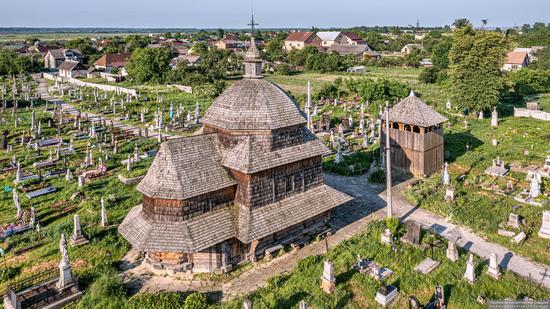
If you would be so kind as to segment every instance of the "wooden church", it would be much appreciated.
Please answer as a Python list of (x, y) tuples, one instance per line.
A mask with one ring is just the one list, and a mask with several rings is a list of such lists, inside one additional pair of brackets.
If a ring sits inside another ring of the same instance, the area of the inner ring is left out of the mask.
[(349, 196), (323, 184), (322, 157), (332, 152), (306, 128), (306, 119), (296, 103), (279, 87), (263, 79), (261, 74), (262, 62), (253, 38), (245, 56), (245, 74), (243, 79), (226, 89), (215, 101), (202, 118), (203, 127), (197, 136), (170, 140), (163, 143), (147, 174), (136, 188), (143, 196), (142, 203), (131, 210), (119, 227), (119, 231), (136, 249), (145, 254), (145, 262), (158, 269), (166, 269), (174, 271), (223, 272), (231, 270), (233, 266), (259, 258), (269, 249), (305, 238), (306, 234), (313, 234), (325, 229), (332, 209), (350, 200)]
[[(427, 176), (439, 170), (444, 165), (444, 145), (443, 128), (442, 124), (448, 120), (448, 119), (437, 112), (422, 101), (411, 91), (410, 95), (406, 98), (397, 103), (394, 107), (390, 108), (389, 116), (390, 128), (391, 160), (392, 168), (410, 173), (416, 176)], [(384, 113), (381, 118), (382, 121), (381, 144), (383, 150), (386, 146), (386, 114)]]

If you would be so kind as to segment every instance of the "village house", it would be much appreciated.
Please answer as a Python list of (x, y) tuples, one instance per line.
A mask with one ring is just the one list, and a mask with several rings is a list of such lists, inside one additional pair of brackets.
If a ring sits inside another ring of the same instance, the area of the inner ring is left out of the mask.
[(414, 49), (422, 50), (422, 45), (420, 44), (407, 44), (402, 48), (401, 53), (404, 54), (408, 54), (412, 53)]
[(362, 61), (370, 58), (369, 52), (372, 51), (368, 45), (333, 45), (327, 48), (327, 52), (330, 53), (335, 52), (342, 56), (353, 55), (357, 61)]
[(529, 60), (528, 53), (526, 52), (509, 52), (507, 55), (505, 63), (502, 68), (503, 71), (507, 71), (518, 70), (528, 66), (529, 64)]
[(144, 263), (156, 269), (201, 272), (228, 272), (233, 267), (275, 252), (292, 243), (324, 231), (332, 209), (350, 200), (349, 196), (323, 183), (322, 156), (332, 153), (306, 126), (305, 116), (293, 99), (279, 87), (262, 78), (262, 60), (253, 38), (251, 48), (244, 54), (245, 74), (243, 79), (231, 85), (213, 103), (202, 118), (203, 127), (198, 135), (170, 140), (161, 144), (160, 149), (145, 177), (136, 188), (143, 196), (142, 204), (131, 209), (119, 227), (119, 232), (139, 251), (145, 254)]
[(228, 35), (223, 39), (216, 42), (215, 42), (214, 46), (218, 49), (224, 50), (239, 51), (244, 51), (245, 49), (245, 44), (232, 35)]
[(320, 38), (321, 42), (321, 46), (324, 47), (329, 47), (335, 44), (339, 44), (340, 39), (342, 35), (342, 33), (337, 31), (320, 31), (315, 34)]
[(40, 53), (43, 58), (46, 54), (47, 54), (49, 50), (58, 49), (60, 48), (57, 46), (53, 46), (37, 44), (35, 42), (35, 44), (27, 48), (27, 51), (30, 53)]
[(284, 42), (284, 46), (285, 50), (289, 51), (294, 50), (301, 50), (310, 45), (317, 46), (321, 46), (322, 40), (313, 32), (291, 32), (287, 37)]
[(342, 32), (339, 38), (338, 44), (345, 45), (367, 45), (367, 42), (362, 38), (356, 34), (352, 32)]
[(86, 77), (88, 73), (87, 69), (83, 64), (78, 61), (74, 60), (66, 60), (58, 66), (58, 70), (59, 74), (60, 77), (71, 78)]
[(529, 60), (529, 64), (530, 63), (537, 60), (536, 53), (544, 49), (544, 46), (533, 46), (529, 48), (516, 48), (512, 51), (515, 52), (526, 52), (528, 56)]
[(174, 69), (177, 68), (178, 65), (182, 63), (186, 64), (188, 67), (192, 67), (197, 65), (201, 63), (202, 59), (199, 55), (179, 55), (179, 56), (172, 58), (170, 62), (170, 66)]
[(114, 69), (118, 70), (125, 67), (131, 56), (131, 53), (109, 53), (102, 56), (94, 63), (94, 67), (98, 70), (103, 71), (109, 73)]
[(77, 61), (83, 63), (84, 57), (80, 51), (81, 50), (75, 49), (50, 49), (46, 54), (44, 58), (44, 64), (45, 68), (52, 69), (57, 69), (64, 61), (69, 60)]
[[(410, 173), (416, 176), (427, 176), (432, 174), (441, 168), (444, 163), (444, 139), (442, 123), (446, 122), (448, 119), (437, 112), (422, 101), (411, 91), (410, 95), (406, 98), (402, 100), (390, 109), (389, 120), (389, 128), (391, 151), (391, 160), (392, 168)], [(382, 122), (381, 126), (382, 132), (380, 140), (382, 149), (386, 148), (386, 114), (385, 111), (381, 118)]]

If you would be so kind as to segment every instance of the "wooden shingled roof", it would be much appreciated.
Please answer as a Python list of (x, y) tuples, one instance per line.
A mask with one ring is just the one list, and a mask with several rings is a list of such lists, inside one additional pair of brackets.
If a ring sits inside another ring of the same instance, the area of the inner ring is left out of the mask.
[(207, 111), (202, 119), (202, 123), (214, 127), (229, 130), (272, 130), (306, 123), (305, 117), (295, 101), (292, 99), (280, 88), (274, 84), (263, 79), (255, 79), (245, 78), (240, 81), (232, 85), (221, 94)]
[(206, 134), (183, 138), (173, 139), (163, 143), (145, 177), (137, 186), (138, 191), (151, 198), (172, 199), (182, 200), (235, 185), (237, 183), (221, 165), (221, 155), (216, 134)]
[(117, 229), (137, 250), (144, 251), (177, 252), (194, 253), (217, 244), (225, 240), (235, 237), (245, 243), (249, 243), (253, 240), (278, 232), (347, 202), (352, 200), (351, 197), (326, 185), (320, 185), (302, 193), (294, 195), (279, 202), (253, 209), (246, 207), (229, 206), (215, 211), (205, 213), (187, 220), (178, 222), (162, 221), (150, 218), (142, 211), (142, 206), (138, 205), (131, 210)]
[(188, 220), (178, 222), (154, 220), (149, 218), (142, 210), (142, 206), (140, 205), (131, 209), (123, 222), (119, 225), (118, 230), (137, 250), (144, 251), (179, 252), (191, 253), (197, 252), (204, 249), (235, 236), (236, 230), (234, 225), (234, 221), (233, 207), (226, 207), (222, 209), (206, 213)]
[(261, 207), (251, 209), (246, 207), (240, 207), (238, 214), (238, 228), (237, 235), (238, 239), (245, 243), (249, 243), (255, 239), (260, 239), (264, 237), (280, 231), (334, 208), (353, 199), (352, 197), (329, 186), (324, 184), (310, 189), (305, 192), (291, 196), (278, 202)]
[(225, 167), (245, 173), (250, 174), (269, 169), (279, 166), (295, 162), (316, 156), (321, 156), (330, 154), (331, 152), (322, 142), (317, 139), (313, 139), (297, 145), (287, 147), (272, 151), (266, 151), (249, 136), (240, 142), (234, 147), (226, 151), (221, 162)]
[[(448, 119), (433, 109), (416, 96), (412, 90), (410, 94), (407, 98), (402, 100), (390, 109), (390, 121), (395, 122), (422, 127), (428, 127), (439, 124), (448, 120)], [(382, 119), (386, 119), (385, 111), (382, 116)]]

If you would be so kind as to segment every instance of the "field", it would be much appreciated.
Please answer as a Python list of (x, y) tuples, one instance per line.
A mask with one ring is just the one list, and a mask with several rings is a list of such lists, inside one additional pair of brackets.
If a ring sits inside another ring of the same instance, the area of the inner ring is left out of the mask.
[(366, 73), (335, 73), (331, 74), (313, 73), (304, 73), (291, 75), (287, 76), (274, 74), (266, 76), (266, 79), (276, 84), (295, 95), (302, 95), (307, 94), (307, 81), (311, 81), (312, 93), (316, 91), (324, 84), (332, 82), (338, 78), (346, 79), (347, 78), (383, 78), (399, 80), (411, 84), (415, 84), (422, 69), (396, 68), (389, 68), (369, 66)]

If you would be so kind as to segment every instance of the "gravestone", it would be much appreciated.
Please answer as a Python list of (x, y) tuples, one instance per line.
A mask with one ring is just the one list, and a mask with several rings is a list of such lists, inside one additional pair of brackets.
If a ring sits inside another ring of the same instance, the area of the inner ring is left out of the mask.
[(385, 229), (384, 233), (381, 234), (381, 242), (384, 244), (392, 244), (393, 242), (393, 236), (390, 230), (389, 229)]
[(446, 251), (446, 255), (448, 259), (454, 262), (456, 262), (459, 258), (459, 254), (458, 249), (455, 242), (451, 240), (448, 241), (448, 246)]
[(308, 304), (303, 300), (302, 299), (299, 303), (299, 309), (308, 309), (310, 308)]
[(489, 265), (487, 273), (491, 276), (496, 279), (499, 279), (501, 275), (501, 273), (498, 264), (498, 258), (496, 253), (491, 253), (489, 260)]
[(475, 280), (475, 267), (473, 257), (473, 256), (470, 252), (466, 265), (466, 270), (463, 277), (469, 282), (473, 284)]
[(544, 211), (543, 213), (542, 224), (540, 229), (538, 233), (538, 236), (544, 238), (550, 239), (550, 211)]
[(398, 295), (398, 291), (396, 287), (391, 285), (387, 285), (383, 283), (382, 283), (376, 294), (375, 299), (375, 301), (385, 307), (389, 305)]
[(58, 288), (64, 288), (74, 283), (74, 279), (72, 275), (70, 262), (68, 254), (66, 241), (64, 232), (62, 233), (59, 246), (60, 246), (61, 256), (61, 260), (58, 266), (59, 268), (60, 274), (57, 285)]
[(445, 194), (445, 201), (450, 202), (454, 201), (454, 189), (450, 187), (446, 189)]
[(498, 112), (497, 112), (495, 107), (494, 107), (492, 112), (491, 123), (491, 127), (498, 127)]
[(531, 180), (530, 189), (530, 196), (531, 198), (535, 198), (539, 196), (540, 192), (540, 186), (538, 178), (536, 174), (534, 174)]
[(448, 172), (448, 164), (446, 161), (444, 165), (444, 170), (442, 178), (443, 178), (443, 185), (445, 186), (449, 186), (450, 182), (450, 176)]
[(410, 296), (408, 299), (409, 309), (418, 309), (422, 308), (422, 306), (419, 300), (414, 296)]
[(421, 263), (416, 266), (414, 270), (419, 272), (425, 275), (429, 273), (439, 266), (440, 264), (440, 262), (432, 259), (430, 258), (425, 258)]
[(329, 294), (331, 294), (335, 289), (335, 283), (336, 283), (334, 275), (334, 269), (332, 264), (330, 260), (326, 259), (323, 265), (323, 273), (321, 277), (321, 287), (323, 291)]
[(511, 242), (516, 244), (520, 244), (526, 239), (526, 235), (523, 231), (519, 233), (511, 239)]
[(73, 230), (73, 234), (71, 237), (71, 245), (74, 246), (82, 245), (88, 243), (88, 241), (82, 233), (78, 214), (75, 214), (73, 218), (74, 224)]
[(419, 245), (420, 243), (421, 230), (421, 226), (413, 221), (408, 221), (407, 224), (407, 233), (400, 239), (403, 241), (410, 244), (415, 245)]
[(446, 307), (445, 302), (445, 298), (444, 289), (443, 287), (438, 285), (435, 290), (434, 296), (434, 300), (433, 305), (434, 309), (443, 309)]
[(251, 309), (253, 308), (252, 303), (250, 300), (246, 299), (243, 301), (243, 305), (242, 308), (245, 309)]
[(507, 226), (509, 226), (517, 229), (518, 228), (519, 228), (521, 224), (520, 220), (519, 215), (518, 215), (514, 213), (510, 213), (509, 216), (507, 224)]

